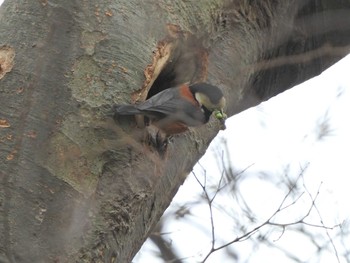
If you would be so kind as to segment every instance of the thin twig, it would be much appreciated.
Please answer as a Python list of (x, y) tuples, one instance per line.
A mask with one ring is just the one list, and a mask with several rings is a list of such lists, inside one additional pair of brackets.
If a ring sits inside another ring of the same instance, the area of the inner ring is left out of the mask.
[[(316, 196), (313, 200), (313, 205), (320, 219), (321, 224), (322, 225), (317, 227), (321, 227), (326, 230), (325, 231), (333, 248), (335, 254), (337, 259), (338, 263), (340, 263), (340, 260), (337, 249), (333, 241), (333, 240), (330, 235), (328, 230), (333, 229), (325, 226), (320, 212), (318, 208), (315, 203), (316, 197), (319, 195), (322, 182), (321, 182), (317, 192)], [(312, 196), (310, 192), (308, 190), (304, 181), (304, 186), (311, 199), (312, 197)], [(309, 223), (308, 225), (310, 225)]]
[(298, 182), (302, 177), (309, 164), (306, 164), (306, 166), (302, 167), (300, 172), (298, 176), (294, 182), (291, 186), (288, 192), (284, 197), (280, 204), (273, 214), (264, 222), (242, 235), (220, 246), (215, 247), (215, 232), (213, 215), (212, 204), (214, 200), (218, 193), (222, 188), (220, 185), (222, 181), (223, 174), (222, 174), (217, 188), (213, 198), (210, 198), (205, 186), (200, 181), (194, 173), (193, 173), (197, 181), (201, 186), (207, 199), (210, 212), (211, 228), (211, 233), (212, 239), (210, 251), (206, 255), (201, 262), (203, 263), (209, 258), (211, 254), (217, 251), (229, 246), (234, 243), (244, 241), (248, 239), (263, 227), (267, 225), (281, 227), (283, 231), (277, 240), (282, 237), (287, 227), (299, 224), (304, 224), (308, 226), (314, 227), (318, 227), (326, 229), (327, 234), (331, 242), (336, 253), (337, 258), (339, 262), (339, 257), (334, 244), (328, 232), (330, 230), (334, 228), (340, 226), (326, 227), (321, 220), (322, 225), (312, 224), (304, 221), (310, 215), (313, 208), (314, 208), (318, 211), (315, 203), (320, 193), (320, 186), (314, 197), (310, 194), (304, 184), (304, 186), (311, 199), (311, 204), (307, 212), (300, 219), (293, 222), (287, 223), (280, 223), (272, 222), (276, 215), (282, 211), (290, 207), (298, 202), (305, 192), (301, 193), (294, 201), (289, 204), (285, 205), (286, 201), (296, 187)]

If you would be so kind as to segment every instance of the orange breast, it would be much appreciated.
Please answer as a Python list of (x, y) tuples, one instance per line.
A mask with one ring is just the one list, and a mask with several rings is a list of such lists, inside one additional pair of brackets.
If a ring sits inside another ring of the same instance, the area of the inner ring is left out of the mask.
[(188, 130), (188, 127), (184, 124), (180, 122), (175, 122), (164, 124), (166, 123), (157, 122), (153, 124), (168, 135), (172, 135), (182, 133)]
[(189, 88), (189, 86), (185, 84), (184, 83), (181, 87), (180, 85), (180, 95), (181, 97), (186, 99), (194, 105), (198, 106), (199, 105), (198, 102), (197, 102)]

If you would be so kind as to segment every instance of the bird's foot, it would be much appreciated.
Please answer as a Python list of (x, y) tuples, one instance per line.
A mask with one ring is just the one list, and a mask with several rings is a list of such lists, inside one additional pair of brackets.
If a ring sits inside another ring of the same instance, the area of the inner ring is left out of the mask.
[(164, 157), (165, 153), (166, 153), (167, 147), (169, 143), (169, 137), (157, 128), (154, 126), (151, 125), (146, 127), (147, 133), (147, 140), (146, 140), (150, 146), (152, 146), (158, 152), (161, 157)]

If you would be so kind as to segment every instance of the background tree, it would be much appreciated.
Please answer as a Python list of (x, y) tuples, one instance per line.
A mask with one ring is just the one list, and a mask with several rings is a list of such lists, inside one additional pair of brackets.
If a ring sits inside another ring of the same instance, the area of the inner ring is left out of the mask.
[(349, 52), (350, 22), (347, 16), (350, 5), (348, 1), (267, 1), (170, 1), (162, 0), (101, 2), (89, 1), (40, 1), (6, 0), (0, 8), (0, 161), (1, 188), (0, 193), (0, 242), (1, 260), (6, 262), (87, 262), (108, 261), (128, 262), (138, 250), (185, 178), (220, 127), (214, 122), (175, 138), (169, 146), (165, 157), (161, 157), (144, 139), (143, 129), (136, 129), (133, 123), (115, 123), (107, 114), (113, 103), (140, 101), (162, 90), (183, 82), (207, 81), (222, 87), (228, 102), (228, 114), (232, 115), (269, 98), (321, 72)]

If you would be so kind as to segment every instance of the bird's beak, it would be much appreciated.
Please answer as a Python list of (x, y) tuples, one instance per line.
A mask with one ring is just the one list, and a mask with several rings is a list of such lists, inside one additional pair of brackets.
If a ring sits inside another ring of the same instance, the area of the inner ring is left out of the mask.
[(224, 113), (222, 109), (220, 110), (216, 110), (214, 111), (214, 115), (217, 119), (221, 121), (227, 119), (227, 115)]
[(227, 115), (224, 113), (222, 109), (220, 110), (215, 110), (214, 112), (214, 116), (220, 121), (221, 127), (222, 130), (226, 129), (225, 122), (226, 118), (227, 120)]

